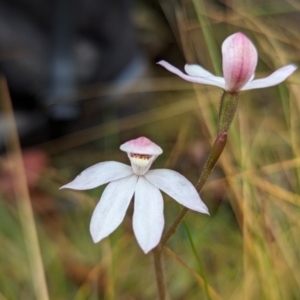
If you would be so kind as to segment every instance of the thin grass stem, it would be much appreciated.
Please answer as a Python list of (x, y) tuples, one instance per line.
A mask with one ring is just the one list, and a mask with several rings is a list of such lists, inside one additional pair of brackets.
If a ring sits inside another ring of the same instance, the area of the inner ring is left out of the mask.
[(186, 221), (184, 220), (183, 222), (188, 238), (193, 252), (197, 262), (200, 274), (203, 279), (204, 283), (204, 290), (206, 295), (206, 299), (211, 300), (211, 297), (209, 291), (209, 287), (203, 265), (199, 255), (198, 255), (193, 239), (188, 225)]
[(29, 194), (23, 162), (22, 155), (16, 124), (14, 117), (13, 110), (7, 85), (6, 81), (4, 77), (0, 77), (0, 85), (1, 101), (4, 113), (8, 116), (7, 124), (8, 123), (7, 141), (7, 149), (9, 150), (14, 162), (13, 174), (14, 184), (14, 188), (17, 200), (19, 214), (26, 244), (28, 253), (28, 257), (31, 270), (31, 276), (33, 283), (36, 299), (41, 300), (48, 300), (49, 298), (44, 269), (41, 253), (39, 245), (37, 232)]

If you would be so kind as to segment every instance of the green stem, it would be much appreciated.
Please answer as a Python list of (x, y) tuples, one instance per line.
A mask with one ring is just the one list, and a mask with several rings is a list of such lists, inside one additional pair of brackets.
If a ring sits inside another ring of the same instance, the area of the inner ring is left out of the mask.
[[(231, 124), (237, 108), (238, 102), (238, 93), (229, 93), (225, 91), (222, 96), (220, 106), (218, 128), (218, 135), (213, 145), (200, 177), (196, 186), (198, 193), (200, 193), (203, 187), (217, 162), (225, 147), (227, 140), (227, 132)], [(183, 208), (167, 232), (163, 236), (159, 245), (153, 250), (155, 271), (159, 295), (159, 300), (164, 300), (166, 296), (163, 270), (162, 263), (162, 248), (167, 241), (174, 233), (182, 220), (188, 211), (188, 208)], [(208, 299), (211, 299), (209, 294), (206, 280), (204, 276), (204, 271), (200, 259), (197, 259), (201, 275), (203, 276), (205, 283), (205, 291)], [(189, 233), (187, 230), (194, 253), (196, 253), (194, 245)]]
[(204, 167), (201, 175), (196, 186), (196, 188), (199, 194), (202, 189), (213, 169), (219, 158), (225, 147), (227, 139), (227, 132), (222, 132), (217, 138), (214, 143)]
[(219, 135), (224, 132), (227, 132), (233, 120), (237, 107), (239, 98), (239, 94), (237, 93), (231, 93), (224, 91), (221, 100), (219, 112), (218, 132), (218, 136)]
[(185, 219), (183, 222), (186, 232), (188, 236), (189, 241), (192, 248), (192, 250), (197, 261), (198, 266), (200, 275), (202, 276), (204, 283), (204, 288), (207, 300), (211, 300), (211, 296), (210, 296), (208, 284), (206, 276), (203, 265), (196, 249), (191, 233), (186, 221)]
[(152, 251), (154, 260), (154, 265), (156, 278), (158, 291), (159, 296), (159, 300), (165, 300), (166, 298), (166, 291), (164, 277), (163, 265), (162, 256), (162, 252), (160, 247), (158, 246)]

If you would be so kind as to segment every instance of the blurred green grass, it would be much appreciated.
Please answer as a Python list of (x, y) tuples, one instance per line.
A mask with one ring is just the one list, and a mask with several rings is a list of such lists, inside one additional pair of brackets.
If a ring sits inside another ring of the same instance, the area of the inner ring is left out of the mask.
[[(128, 163), (126, 155), (118, 150), (119, 143), (143, 134), (161, 146), (165, 151), (154, 164), (153, 168), (169, 167), (179, 171), (195, 184), (216, 133), (216, 118), (221, 91), (213, 87), (195, 85), (181, 81), (153, 64), (154, 78), (142, 79), (131, 89), (130, 94), (138, 93), (141, 98), (147, 93), (152, 92), (153, 106), (145, 111), (122, 118), (116, 118), (113, 109), (103, 124), (40, 146), (51, 156), (51, 164), (40, 178), (39, 187), (43, 192), (40, 201), (52, 201), (54, 209), (36, 212), (36, 223), (49, 292), (50, 299), (119, 299), (157, 299), (151, 255), (144, 255), (138, 246), (132, 233), (131, 223), (132, 205), (121, 226), (108, 238), (98, 244), (93, 244), (89, 234), (90, 217), (104, 187), (84, 192), (58, 191), (59, 186), (71, 180), (84, 168), (103, 160), (115, 160)], [(299, 241), (300, 197), (299, 99), (300, 92), (298, 71), (282, 85), (266, 89), (249, 91), (241, 94), (238, 111), (228, 137), (228, 143), (216, 168), (201, 195), (211, 212), (211, 218), (191, 212), (185, 218), (199, 256), (203, 264), (208, 283), (212, 290), (211, 299), (298, 299), (300, 292), (300, 274), (298, 266), (300, 251)], [(244, 31), (257, 47), (259, 55), (257, 77), (264, 77), (279, 67), (289, 63), (300, 63), (299, 50), (300, 44), (298, 32), (299, 4), (295, 1), (276, 2), (272, 1), (226, 1), (222, 2), (196, 1), (161, 2), (160, 3), (175, 37), (164, 59), (182, 63), (182, 55), (190, 63), (199, 63), (209, 70), (218, 72), (221, 68), (220, 44), (228, 35), (237, 31)], [(14, 203), (2, 196), (0, 203), (0, 299), (35, 299), (32, 284), (34, 277), (30, 269), (18, 213)], [(205, 299), (204, 287), (199, 274), (198, 267), (183, 224), (169, 241), (165, 255), (166, 278), (170, 299)], [(165, 195), (165, 208), (166, 228), (171, 224), (179, 210), (177, 204)], [(152, 82), (152, 87), (144, 90), (140, 87), (148, 80)], [(182, 54), (174, 49), (178, 43)], [(142, 8), (147, 16), (148, 6)], [(181, 259), (187, 266), (180, 264)]]

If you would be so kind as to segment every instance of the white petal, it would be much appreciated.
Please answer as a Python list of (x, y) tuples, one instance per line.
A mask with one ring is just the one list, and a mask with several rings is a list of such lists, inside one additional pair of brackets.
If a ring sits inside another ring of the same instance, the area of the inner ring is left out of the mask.
[(151, 170), (147, 172), (144, 176), (154, 185), (158, 188), (166, 193), (173, 198), (178, 202), (189, 209), (197, 211), (203, 213), (209, 214), (206, 205), (202, 201), (195, 188), (185, 177), (178, 173), (174, 171), (166, 169), (160, 169), (156, 170)]
[(291, 64), (283, 67), (277, 70), (269, 76), (265, 78), (259, 79), (254, 80), (247, 83), (241, 90), (246, 90), (269, 87), (276, 85), (282, 82), (289, 76), (297, 69), (296, 65)]
[(111, 181), (123, 178), (133, 174), (133, 169), (129, 166), (118, 162), (111, 161), (107, 162), (102, 162), (94, 165), (90, 167), (85, 170), (80, 174), (71, 182), (61, 187), (60, 189), (64, 188), (68, 188), (76, 190), (85, 190), (92, 189), (99, 186), (107, 183)]
[(184, 68), (186, 73), (191, 76), (200, 77), (210, 77), (214, 76), (213, 74), (209, 72), (205, 69), (199, 65), (193, 64), (192, 65), (186, 64)]
[(162, 196), (159, 190), (148, 181), (148, 180), (141, 176), (138, 181), (136, 187), (135, 194), (135, 198), (133, 220), (133, 229), (137, 240), (140, 246), (145, 253), (147, 253), (155, 247), (159, 243), (163, 230), (164, 226), (163, 205), (164, 205)]
[(208, 78), (210, 77), (214, 80), (219, 82), (220, 83), (225, 85), (225, 79), (222, 77), (216, 76), (212, 74), (200, 66), (198, 65), (186, 65), (185, 64), (184, 69), (188, 75), (198, 77), (204, 77)]
[(178, 69), (173, 66), (165, 61), (161, 61), (156, 64), (158, 64), (164, 67), (171, 72), (177, 75), (183, 79), (191, 82), (203, 84), (213, 85), (219, 87), (223, 89), (225, 88), (225, 81), (223, 82), (220, 81), (220, 77), (214, 76), (215, 75), (204, 77), (190, 76), (185, 74)]
[(198, 65), (195, 64), (191, 65), (186, 64), (185, 66), (185, 70), (188, 75), (197, 77), (201, 77), (210, 78), (213, 80), (225, 85), (225, 80), (223, 77), (219, 77), (214, 75), (206, 70), (202, 67)]
[(96, 243), (103, 239), (115, 230), (120, 224), (123, 220), (127, 209), (129, 205), (133, 195), (138, 177), (135, 175), (133, 175), (128, 177), (111, 182), (105, 189), (102, 195), (100, 200), (95, 209), (92, 216), (90, 226), (90, 232), (94, 242)]

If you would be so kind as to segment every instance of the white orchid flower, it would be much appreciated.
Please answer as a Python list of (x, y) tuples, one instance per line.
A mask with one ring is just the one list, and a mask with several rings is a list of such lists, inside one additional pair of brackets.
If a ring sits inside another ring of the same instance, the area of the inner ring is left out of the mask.
[(217, 86), (230, 93), (235, 93), (246, 90), (269, 87), (276, 85), (282, 82), (296, 70), (297, 66), (291, 64), (283, 67), (277, 70), (269, 76), (265, 78), (253, 80), (258, 58), (257, 52), (255, 47), (249, 39), (242, 33), (238, 32), (226, 38), (222, 45), (223, 75), (225, 77), (219, 77), (212, 74), (200, 66), (198, 65), (184, 65), (187, 75), (164, 60), (157, 63), (171, 72), (186, 80), (191, 82)]
[(152, 163), (163, 151), (160, 147), (145, 137), (141, 137), (122, 144), (120, 149), (128, 154), (131, 163), (131, 167), (122, 163), (111, 161), (99, 163), (90, 167), (85, 170), (72, 181), (60, 188), (68, 188), (76, 190), (89, 190), (110, 182), (105, 189), (93, 213), (90, 225), (90, 233), (95, 243), (106, 237), (118, 227), (124, 218), (127, 209), (134, 194), (133, 231), (140, 246), (146, 254), (157, 245), (161, 238), (164, 226), (163, 201), (161, 190), (176, 200), (177, 202), (190, 209), (198, 212), (208, 214), (208, 210), (206, 206), (202, 201), (193, 185), (185, 177), (174, 171), (166, 169), (149, 170)]

